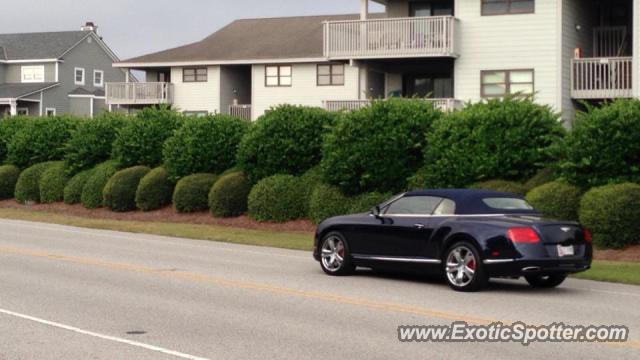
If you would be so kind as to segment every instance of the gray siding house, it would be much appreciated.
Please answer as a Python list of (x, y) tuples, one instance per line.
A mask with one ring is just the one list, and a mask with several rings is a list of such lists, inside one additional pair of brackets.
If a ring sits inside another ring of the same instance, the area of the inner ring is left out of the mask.
[(119, 61), (96, 31), (96, 26), (88, 22), (80, 31), (10, 34), (0, 34), (0, 117), (15, 115), (42, 116), (60, 114), (71, 114), (90, 117), (106, 109), (104, 86), (108, 81), (125, 81), (127, 77), (126, 72), (121, 69), (113, 68), (112, 63)]

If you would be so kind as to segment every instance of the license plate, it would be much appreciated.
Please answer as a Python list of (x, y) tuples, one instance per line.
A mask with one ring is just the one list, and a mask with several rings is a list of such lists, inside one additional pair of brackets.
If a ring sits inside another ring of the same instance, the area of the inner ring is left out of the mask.
[(558, 253), (559, 257), (572, 256), (573, 256), (575, 255), (575, 251), (573, 246), (566, 246), (558, 245), (557, 250), (558, 248)]

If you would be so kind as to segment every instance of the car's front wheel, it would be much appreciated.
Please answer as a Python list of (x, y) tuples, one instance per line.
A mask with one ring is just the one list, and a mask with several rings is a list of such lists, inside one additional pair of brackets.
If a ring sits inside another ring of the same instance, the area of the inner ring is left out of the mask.
[(558, 286), (564, 282), (567, 276), (566, 274), (558, 274), (554, 275), (550, 275), (546, 276), (538, 275), (526, 276), (525, 278), (528, 283), (533, 287), (538, 288), (553, 288)]
[(321, 244), (321, 257), (320, 261), (322, 269), (326, 274), (337, 276), (348, 275), (354, 272), (356, 267), (351, 258), (348, 245), (343, 236), (337, 232), (331, 232), (324, 237)]
[(454, 244), (449, 248), (446, 254), (444, 267), (445, 277), (451, 288), (457, 291), (462, 291), (467, 292), (478, 291), (484, 288), (488, 282), (488, 278), (486, 274), (479, 254), (474, 245), (467, 241), (463, 241)]

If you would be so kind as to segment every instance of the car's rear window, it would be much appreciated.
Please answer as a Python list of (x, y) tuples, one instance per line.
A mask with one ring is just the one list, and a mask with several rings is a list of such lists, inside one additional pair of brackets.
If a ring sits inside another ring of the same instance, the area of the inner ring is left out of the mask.
[(483, 201), (486, 205), (493, 209), (502, 210), (525, 210), (529, 211), (535, 209), (523, 199), (518, 198), (500, 197), (492, 197), (490, 198), (484, 198)]

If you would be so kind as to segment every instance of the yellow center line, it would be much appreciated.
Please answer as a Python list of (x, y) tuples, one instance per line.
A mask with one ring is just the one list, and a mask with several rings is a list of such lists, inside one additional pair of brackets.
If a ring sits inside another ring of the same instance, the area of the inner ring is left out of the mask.
[[(211, 284), (221, 286), (237, 288), (323, 301), (358, 306), (390, 312), (401, 313), (454, 321), (464, 321), (471, 324), (484, 325), (500, 322), (504, 324), (511, 324), (514, 322), (501, 320), (433, 310), (421, 307), (411, 306), (394, 303), (390, 303), (344, 296), (329, 293), (309, 291), (251, 282), (227, 279), (220, 277), (205, 275), (182, 271), (169, 271), (138, 265), (111, 262), (95, 259), (56, 254), (45, 252), (9, 247), (0, 247), (0, 253), (19, 255), (60, 261), (109, 269), (152, 274), (164, 277)], [(599, 342), (603, 344), (618, 347), (624, 347), (640, 349), (640, 341), (630, 340), (624, 343)]]

